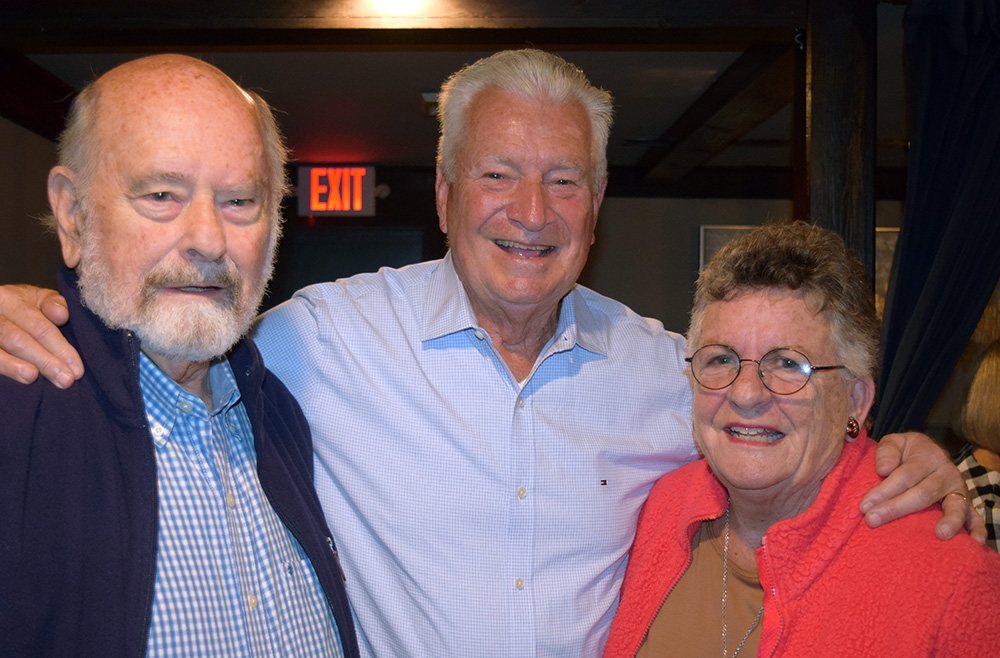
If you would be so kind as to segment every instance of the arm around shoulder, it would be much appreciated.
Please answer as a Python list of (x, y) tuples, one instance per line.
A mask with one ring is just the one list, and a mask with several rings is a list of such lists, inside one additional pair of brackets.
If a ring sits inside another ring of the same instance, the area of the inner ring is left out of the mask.
[(67, 388), (83, 375), (84, 369), (79, 354), (63, 337), (58, 328), (68, 320), (66, 300), (55, 291), (24, 285), (0, 285), (0, 375), (25, 383), (32, 383), (40, 374), (60, 388)]

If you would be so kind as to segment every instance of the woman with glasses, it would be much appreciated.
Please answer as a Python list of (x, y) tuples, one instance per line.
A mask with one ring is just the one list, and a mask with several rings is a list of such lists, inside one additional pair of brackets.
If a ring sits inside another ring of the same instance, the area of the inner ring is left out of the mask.
[(993, 656), (1000, 643), (1000, 557), (965, 535), (944, 543), (933, 536), (936, 512), (922, 511), (875, 530), (866, 525), (859, 510), (860, 497), (879, 481), (874, 464), (875, 445), (863, 431), (873, 401), (879, 327), (863, 268), (834, 233), (801, 223), (764, 226), (721, 250), (699, 277), (689, 333), (689, 373), (694, 392), (693, 421), (695, 442), (704, 458), (663, 477), (653, 488), (642, 511), (605, 656), (811, 656)]

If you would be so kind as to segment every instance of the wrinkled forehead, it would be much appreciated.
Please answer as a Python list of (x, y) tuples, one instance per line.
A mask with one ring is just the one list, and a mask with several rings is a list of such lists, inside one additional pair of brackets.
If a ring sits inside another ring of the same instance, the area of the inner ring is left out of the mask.
[(222, 129), (230, 120), (239, 122), (231, 131), (251, 125), (253, 134), (259, 133), (255, 126), (253, 100), (220, 71), (202, 63), (174, 62), (169, 59), (165, 62), (140, 60), (123, 65), (102, 76), (95, 84), (98, 126), (112, 135), (119, 130), (156, 129), (161, 123), (165, 127), (171, 124), (188, 122), (193, 126), (214, 123)]
[(458, 148), (459, 158), (475, 158), (487, 154), (502, 158), (505, 153), (527, 150), (537, 154), (543, 154), (588, 171), (592, 168), (592, 144), (591, 125), (585, 108), (577, 101), (557, 101), (547, 98), (528, 97), (499, 87), (486, 87), (473, 98), (464, 117), (464, 128)]
[(183, 171), (213, 168), (229, 179), (263, 179), (267, 177), (263, 140), (252, 100), (227, 80), (199, 70), (181, 71), (155, 69), (139, 75), (113, 75), (99, 87), (94, 125), (97, 159), (103, 169), (121, 174), (147, 168)]
[(784, 287), (740, 286), (728, 292), (723, 298), (710, 301), (695, 309), (692, 315), (689, 338), (693, 346), (699, 342), (702, 334), (715, 331), (721, 323), (727, 322), (717, 311), (728, 304), (750, 299), (758, 299), (762, 301), (769, 301), (784, 299), (801, 305), (808, 315), (819, 316), (823, 322), (829, 324), (830, 318), (823, 313), (825, 299), (819, 291), (810, 288), (794, 290)]

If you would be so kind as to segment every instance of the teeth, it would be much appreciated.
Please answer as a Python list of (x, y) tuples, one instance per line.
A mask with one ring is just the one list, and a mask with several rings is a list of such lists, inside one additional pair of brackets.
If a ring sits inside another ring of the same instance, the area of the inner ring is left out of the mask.
[(773, 432), (757, 427), (741, 427), (733, 426), (725, 430), (734, 437), (745, 441), (767, 443), (775, 442), (785, 435), (780, 432)]
[(505, 240), (497, 240), (496, 244), (504, 248), (511, 248), (515, 249), (541, 252), (550, 250), (553, 247), (545, 246), (537, 246), (525, 245), (517, 242)]

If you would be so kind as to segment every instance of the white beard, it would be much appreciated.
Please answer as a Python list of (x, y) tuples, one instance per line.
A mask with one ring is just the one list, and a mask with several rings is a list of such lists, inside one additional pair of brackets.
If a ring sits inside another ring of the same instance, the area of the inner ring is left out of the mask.
[[(246, 334), (255, 316), (272, 270), (274, 249), (272, 240), (270, 262), (250, 290), (244, 290), (244, 278), (229, 258), (210, 262), (191, 262), (179, 258), (162, 263), (144, 278), (137, 295), (131, 282), (121, 282), (105, 257), (106, 252), (88, 230), (81, 231), (81, 259), (77, 269), (82, 302), (103, 320), (109, 328), (130, 330), (139, 337), (144, 352), (174, 360), (202, 362), (221, 357)], [(220, 300), (200, 299), (193, 294), (189, 300), (165, 299), (160, 289), (165, 286), (220, 286), (226, 291)]]

